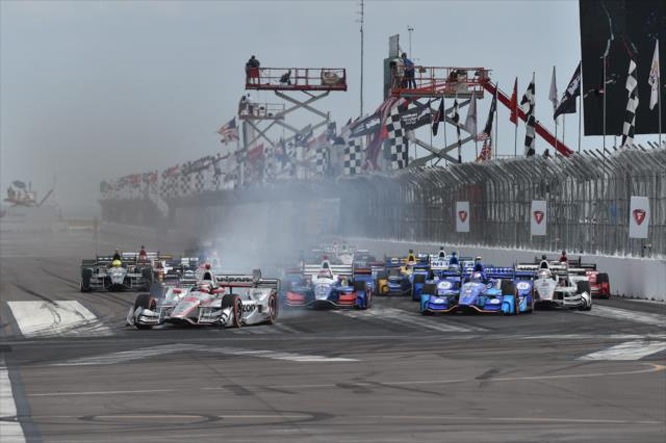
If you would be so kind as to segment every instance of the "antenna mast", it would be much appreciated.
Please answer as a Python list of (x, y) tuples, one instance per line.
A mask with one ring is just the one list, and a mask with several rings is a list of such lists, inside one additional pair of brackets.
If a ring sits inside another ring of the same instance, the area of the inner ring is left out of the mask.
[(363, 101), (364, 67), (364, 0), (360, 0), (360, 25), (361, 47), (361, 54), (360, 85), (360, 112), (359, 116), (363, 116)]

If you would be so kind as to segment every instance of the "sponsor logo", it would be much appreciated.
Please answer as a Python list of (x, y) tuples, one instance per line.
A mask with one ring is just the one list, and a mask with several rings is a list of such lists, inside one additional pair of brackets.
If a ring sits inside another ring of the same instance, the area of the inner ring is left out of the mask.
[(516, 284), (516, 288), (519, 290), (526, 290), (530, 288), (530, 284), (526, 282), (519, 282)]
[(542, 220), (543, 222), (544, 215), (545, 215), (543, 211), (534, 211), (534, 217), (537, 224), (541, 224)]
[(645, 219), (646, 215), (647, 214), (645, 210), (641, 209), (635, 209), (633, 212), (633, 216), (635, 221), (637, 225), (641, 225)]
[(458, 215), (460, 219), (463, 223), (465, 223), (468, 217), (468, 212), (464, 210), (462, 210), (458, 212)]
[(253, 304), (249, 305), (248, 304), (244, 304), (243, 307), (243, 312), (252, 312), (256, 310), (257, 308), (257, 306)]

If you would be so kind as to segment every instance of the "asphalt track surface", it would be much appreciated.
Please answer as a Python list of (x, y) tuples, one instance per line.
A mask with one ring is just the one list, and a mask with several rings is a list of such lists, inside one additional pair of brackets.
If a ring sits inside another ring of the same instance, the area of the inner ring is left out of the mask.
[[(78, 292), (80, 258), (94, 255), (95, 248), (135, 247), (133, 239), (93, 238), (90, 233), (56, 233), (41, 235), (2, 232), (0, 242), (0, 278), (1, 314), (0, 365), (10, 381), (16, 412), (1, 411), (1, 441), (90, 442), (208, 441), (373, 442), (499, 442), (663, 442), (666, 435), (666, 306), (623, 300), (597, 301), (591, 314), (553, 310), (515, 317), (459, 316), (421, 318), (415, 304), (405, 299), (379, 299), (370, 312), (282, 311), (278, 325), (235, 329), (167, 327), (148, 331), (130, 330), (123, 325), (133, 293), (83, 293)], [(78, 326), (33, 334), (23, 334), (16, 302), (31, 302), (40, 309), (60, 309), (64, 300), (77, 303), (94, 314), (95, 321), (79, 322)], [(9, 408), (7, 387), (3, 388), (3, 405)], [(21, 432), (12, 438), (18, 422)]]

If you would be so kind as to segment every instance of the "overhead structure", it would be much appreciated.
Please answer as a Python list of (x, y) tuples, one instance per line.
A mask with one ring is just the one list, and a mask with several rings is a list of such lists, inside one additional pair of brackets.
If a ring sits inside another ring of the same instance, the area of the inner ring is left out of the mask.
[[(283, 140), (286, 144), (305, 132), (327, 126), (330, 121), (329, 113), (316, 109), (312, 104), (328, 96), (331, 91), (347, 91), (347, 85), (346, 68), (288, 68), (261, 67), (257, 68), (249, 68), (246, 73), (246, 90), (273, 91), (280, 98), (289, 104), (266, 104), (243, 109), (242, 114), (239, 106), (239, 118), (253, 130), (243, 132), (253, 134), (244, 141), (244, 145), (249, 148), (261, 138), (272, 144), (276, 143), (266, 134), (270, 129), (277, 125), (289, 131), (291, 135)], [(298, 128), (288, 123), (285, 118), (289, 114), (300, 110), (305, 111), (315, 116), (315, 121), (302, 128)], [(264, 121), (269, 123), (262, 126)]]

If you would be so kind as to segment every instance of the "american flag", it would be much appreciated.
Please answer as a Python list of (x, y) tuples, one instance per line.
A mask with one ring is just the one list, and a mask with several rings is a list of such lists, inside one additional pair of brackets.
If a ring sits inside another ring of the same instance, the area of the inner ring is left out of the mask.
[(218, 129), (217, 133), (222, 136), (221, 143), (228, 143), (231, 141), (239, 139), (239, 135), (238, 128), (236, 124), (236, 119), (235, 117)]

